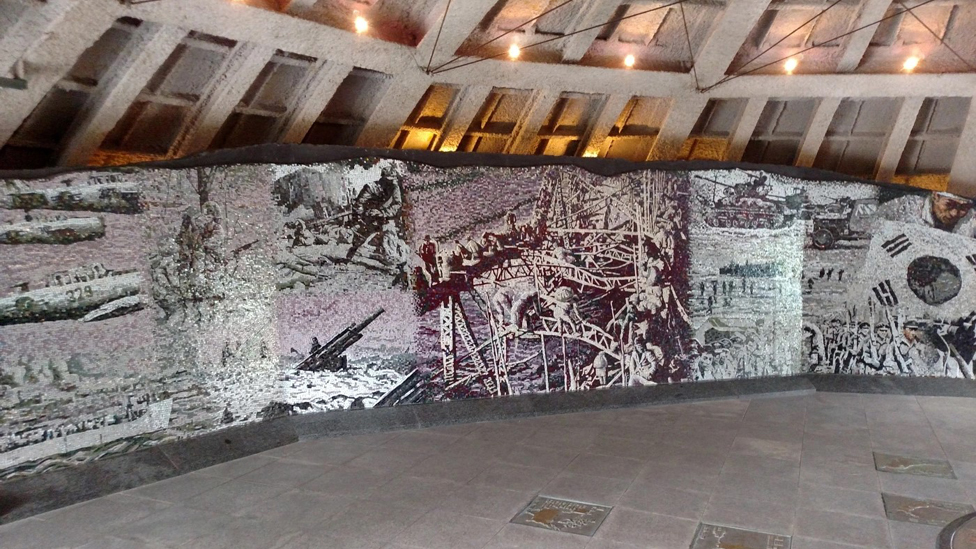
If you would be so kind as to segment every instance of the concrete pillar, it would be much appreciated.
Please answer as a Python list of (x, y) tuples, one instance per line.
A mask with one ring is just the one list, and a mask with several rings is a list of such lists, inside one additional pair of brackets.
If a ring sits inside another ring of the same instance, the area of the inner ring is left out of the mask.
[(121, 5), (108, 5), (98, 0), (80, 0), (71, 4), (60, 19), (51, 26), (48, 32), (26, 53), (24, 67), (27, 90), (0, 88), (0, 143), (5, 143), (37, 106), (56, 83), (64, 77), (84, 51), (93, 44), (108, 30), (119, 15)]
[[(837, 67), (836, 72), (852, 72), (858, 67), (878, 26), (874, 26), (855, 33), (847, 37), (847, 43)], [(861, 13), (853, 24), (851, 30), (879, 20), (883, 17), (891, 3), (891, 0), (866, 0), (861, 9)]]
[(626, 105), (632, 97), (626, 94), (615, 94), (607, 97), (584, 142), (584, 146), (580, 150), (582, 156), (595, 157), (599, 155), (608, 136)]
[(459, 145), (471, 123), (482, 107), (492, 91), (492, 87), (485, 85), (466, 86), (459, 92), (459, 96), (454, 102), (443, 129), (437, 150), (448, 152), (456, 151)]
[(827, 131), (840, 104), (840, 98), (826, 98), (819, 100), (807, 129), (801, 142), (795, 166), (812, 167), (823, 142)]
[(965, 196), (976, 197), (976, 100), (971, 100), (968, 114), (960, 137), (959, 144), (949, 178), (948, 191)]
[(755, 130), (756, 126), (768, 100), (766, 97), (755, 97), (749, 99), (740, 117), (735, 129), (730, 139), (729, 146), (725, 154), (725, 160), (731, 162), (739, 162)]
[(307, 73), (298, 86), (287, 112), (279, 118), (272, 133), (281, 143), (301, 143), (305, 136), (327, 105), (343, 81), (354, 68), (350, 65), (324, 60), (320, 60), (307, 69)]
[(431, 57), (431, 52), (437, 42), (431, 66), (433, 68), (451, 59), (457, 50), (475, 30), (490, 10), (497, 4), (499, 0), (464, 0), (451, 2), (439, 39), (437, 38), (438, 30), (441, 26), (441, 18), (448, 2), (443, 0), (438, 9), (441, 15), (419, 43), (416, 49), (416, 58), (422, 67), (426, 67)]
[(892, 181), (899, 163), (924, 100), (920, 97), (910, 97), (902, 100), (895, 122), (885, 141), (882, 153), (877, 163), (875, 171), (875, 180), (880, 181)]
[[(590, 0), (589, 4), (585, 7), (575, 28), (580, 29), (598, 25), (611, 19), (622, 3), (622, 0)], [(598, 27), (592, 30), (571, 36), (562, 41), (562, 61), (568, 63), (574, 63), (579, 61), (585, 54), (603, 29)]]
[(688, 138), (709, 99), (703, 94), (694, 94), (678, 99), (673, 99), (671, 107), (654, 144), (647, 158), (648, 161), (659, 160), (672, 160), (676, 158), (684, 143)]
[(170, 149), (170, 156), (183, 156), (206, 150), (221, 127), (274, 54), (274, 48), (247, 43), (239, 43), (229, 53), (186, 120), (181, 130)]
[(152, 77), (172, 53), (186, 35), (186, 30), (144, 22), (133, 34), (128, 44), (113, 64), (107, 76), (101, 80), (63, 139), (58, 164), (62, 166), (84, 165), (101, 144), (107, 134), (111, 131)]
[(554, 90), (543, 89), (534, 91), (528, 106), (520, 118), (519, 123), (513, 133), (513, 138), (506, 153), (513, 154), (533, 154), (538, 140), (538, 133), (549, 114), (559, 99), (560, 93)]
[(418, 103), (423, 97), (431, 82), (429, 78), (422, 73), (412, 71), (396, 77), (390, 85), (364, 127), (357, 140), (356, 145), (362, 147), (388, 148), (396, 137), (400, 129)]
[(712, 85), (722, 79), (738, 51), (770, 3), (770, 0), (730, 0), (711, 31), (707, 40), (697, 56), (695, 65), (700, 82), (702, 86)]

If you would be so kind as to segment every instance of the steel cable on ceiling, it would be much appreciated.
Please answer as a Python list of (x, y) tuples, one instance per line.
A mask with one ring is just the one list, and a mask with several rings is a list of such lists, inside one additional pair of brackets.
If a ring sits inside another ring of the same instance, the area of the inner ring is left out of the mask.
[(903, 8), (921, 25), (939, 41), (944, 46), (954, 55), (960, 60), (972, 71), (976, 72), (976, 67), (964, 58), (953, 48), (937, 33), (931, 28), (916, 14), (912, 11), (920, 6), (909, 7), (900, 0), (895, 0), (897, 4), (898, 4)]
[[(614, 18), (600, 24), (594, 25), (568, 33), (529, 44), (521, 47), (522, 51), (538, 46), (604, 27), (608, 25), (656, 11), (672, 7), (683, 4), (690, 0), (676, 0), (669, 3), (632, 14)], [(506, 55), (506, 52), (502, 52), (489, 56), (480, 58), (451, 67), (445, 68), (435, 68), (430, 74), (436, 74), (464, 67), (497, 58)], [(456, 59), (460, 59), (463, 56), (457, 56)], [(450, 62), (440, 66), (442, 67), (450, 63)], [(502, 36), (492, 40), (493, 41)]]
[[(705, 92), (709, 91), (722, 84), (740, 77), (754, 73), (765, 68), (779, 63), (797, 55), (807, 52), (858, 32), (875, 26), (885, 21), (899, 16), (910, 10), (907, 9), (888, 15), (876, 21), (859, 27), (836, 36), (822, 43), (805, 48), (786, 56), (746, 71), (729, 75), (718, 82), (699, 91)], [(936, 1), (937, 0), (926, 0), (913, 8), (917, 8)]]

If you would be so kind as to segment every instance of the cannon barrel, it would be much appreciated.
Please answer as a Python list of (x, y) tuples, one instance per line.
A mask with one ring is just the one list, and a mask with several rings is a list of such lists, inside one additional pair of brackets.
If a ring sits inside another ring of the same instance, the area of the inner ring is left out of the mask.
[(311, 370), (317, 370), (323, 368), (319, 365), (328, 365), (338, 360), (342, 353), (363, 337), (362, 331), (386, 310), (381, 308), (358, 324), (353, 323), (312, 353), (298, 365), (298, 369)]

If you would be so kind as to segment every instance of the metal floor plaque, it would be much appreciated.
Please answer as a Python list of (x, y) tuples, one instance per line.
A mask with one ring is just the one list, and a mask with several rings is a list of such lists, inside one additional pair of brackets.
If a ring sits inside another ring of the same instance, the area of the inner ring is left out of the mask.
[(791, 536), (786, 536), (701, 523), (698, 528), (697, 533), (689, 549), (791, 549)]
[(940, 526), (944, 526), (964, 515), (976, 511), (972, 505), (960, 503), (918, 499), (886, 493), (882, 493), (885, 511), (888, 519), (898, 521)]
[(938, 549), (976, 549), (976, 512), (959, 518), (948, 525), (943, 529), (939, 536), (939, 540)]
[(539, 495), (528, 506), (511, 520), (512, 523), (537, 527), (555, 531), (591, 536), (595, 533), (610, 512), (613, 507), (553, 498)]
[(944, 460), (924, 459), (873, 452), (876, 470), (883, 472), (955, 479), (956, 477), (950, 463)]

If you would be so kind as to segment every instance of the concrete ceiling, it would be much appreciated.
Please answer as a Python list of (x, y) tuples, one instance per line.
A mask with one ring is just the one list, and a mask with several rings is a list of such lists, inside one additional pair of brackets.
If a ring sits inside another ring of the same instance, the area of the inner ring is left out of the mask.
[[(713, 159), (820, 167), (854, 175), (976, 195), (976, 73), (976, 1), (963, 0), (691, 0), (668, 6), (660, 0), (160, 0), (3, 0), (0, 4), (0, 77), (26, 81), (27, 89), (0, 87), (0, 168), (105, 165), (175, 157), (213, 149), (274, 142), (625, 158), (634, 160)], [(433, 69), (460, 55), (448, 68), (493, 55), (501, 56), (449, 70), (426, 70), (433, 53)], [(782, 59), (792, 55), (800, 62), (793, 75), (785, 74)], [(503, 55), (514, 41), (524, 49), (517, 62)], [(911, 75), (901, 68), (910, 55), (922, 60)], [(370, 21), (367, 33), (354, 33), (357, 15)], [(635, 56), (634, 68), (623, 67), (627, 54)], [(508, 31), (512, 32), (486, 46), (480, 45)], [(884, 18), (883, 22), (835, 39)]]

